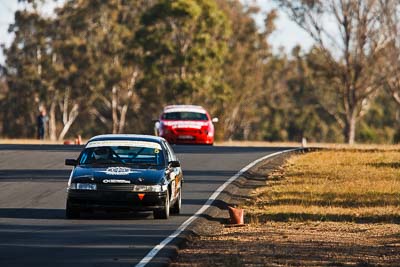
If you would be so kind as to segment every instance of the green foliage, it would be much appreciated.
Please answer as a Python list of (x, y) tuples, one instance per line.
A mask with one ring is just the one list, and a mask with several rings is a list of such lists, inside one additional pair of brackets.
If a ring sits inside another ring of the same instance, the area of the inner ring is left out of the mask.
[[(39, 107), (47, 108), (50, 118), (50, 137), (54, 139), (80, 135), (87, 137), (102, 133), (153, 133), (152, 119), (156, 118), (164, 105), (185, 103), (203, 105), (220, 121), (216, 126), (217, 139), (232, 139), (280, 141), (299, 141), (305, 136), (309, 141), (326, 142), (343, 142), (347, 119), (342, 95), (338, 93), (343, 86), (341, 78), (346, 66), (338, 61), (333, 69), (327, 62), (326, 51), (317, 46), (305, 54), (300, 47), (294, 48), (290, 56), (282, 52), (274, 54), (267, 39), (275, 30), (276, 10), (266, 14), (262, 31), (257, 26), (253, 16), (259, 15), (259, 7), (252, 5), (244, 5), (238, 0), (114, 0), (106, 1), (94, 0), (86, 1), (70, 0), (58, 9), (54, 18), (44, 18), (39, 14), (37, 1), (29, 2), (32, 7), (15, 13), (15, 22), (9, 29), (16, 35), (13, 43), (4, 50), (7, 60), (0, 78), (1, 123), (2, 135), (10, 137), (35, 137), (35, 122)], [(360, 111), (356, 139), (361, 142), (391, 143), (400, 141), (399, 108), (384, 91), (376, 91), (372, 96), (362, 103), (367, 109)], [(296, 1), (300, 11), (319, 8), (323, 2), (317, 1)], [(372, 68), (366, 68), (363, 77), (373, 77)]]
[(160, 1), (148, 10), (142, 17), (142, 26), (136, 34), (136, 39), (141, 45), (144, 53), (143, 66), (146, 76), (143, 83), (151, 90), (150, 95), (157, 95), (160, 104), (171, 103), (184, 103), (197, 102), (209, 97), (209, 93), (217, 93), (217, 88), (221, 88), (221, 67), (227, 51), (226, 40), (230, 32), (229, 24), (225, 16), (211, 0), (193, 1), (183, 1), (179, 0), (173, 1)]
[(398, 143), (399, 129), (400, 125), (398, 120), (399, 108), (395, 102), (391, 100), (389, 96), (385, 94), (381, 93), (371, 105), (369, 112), (368, 112), (360, 123), (359, 128), (360, 128), (356, 139), (363, 143)]
[(260, 33), (252, 17), (259, 10), (250, 6), (248, 7), (244, 6), (238, 1), (218, 1), (219, 5), (231, 22), (232, 26), (233, 32), (228, 41), (228, 53), (222, 67), (223, 75), (223, 80), (226, 85), (223, 95), (220, 95), (221, 106), (212, 108), (212, 112), (220, 117), (220, 124), (218, 129), (219, 136), (224, 139), (255, 139), (260, 138), (259, 127), (264, 114), (267, 109), (263, 99), (265, 91), (264, 80), (265, 63), (271, 56), (270, 48), (266, 42), (268, 31)]
[(6, 71), (7, 82), (10, 89), (6, 97), (2, 106), (4, 119), (4, 132), (16, 136), (34, 136), (36, 117), (40, 103), (39, 98), (47, 93), (48, 87), (46, 71), (46, 67), (49, 60), (47, 50), (49, 44), (47, 38), (47, 27), (51, 24), (49, 20), (41, 17), (37, 14), (26, 11), (17, 11), (15, 14), (15, 23), (10, 26), (10, 30), (14, 32), (15, 36), (14, 41), (9, 48), (5, 49), (5, 53), (7, 56), (6, 62), (7, 72)]

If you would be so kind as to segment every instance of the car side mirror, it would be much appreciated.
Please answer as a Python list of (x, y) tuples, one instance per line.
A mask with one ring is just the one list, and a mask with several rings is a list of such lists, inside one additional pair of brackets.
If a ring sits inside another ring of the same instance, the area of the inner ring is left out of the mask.
[(170, 161), (169, 164), (169, 166), (174, 168), (179, 167), (181, 166), (179, 161)]
[(215, 123), (219, 122), (219, 119), (217, 117), (213, 117), (215, 118), (212, 118), (212, 122)]
[(78, 161), (75, 159), (66, 159), (65, 161), (65, 165), (71, 166), (75, 166), (78, 165)]

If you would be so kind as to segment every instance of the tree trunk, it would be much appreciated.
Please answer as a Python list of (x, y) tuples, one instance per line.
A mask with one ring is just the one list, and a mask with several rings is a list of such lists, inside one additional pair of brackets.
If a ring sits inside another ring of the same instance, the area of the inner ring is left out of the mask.
[(57, 104), (55, 97), (50, 106), (49, 117), (49, 132), (50, 140), (54, 141), (57, 140), (56, 131), (56, 102)]
[[(68, 132), (73, 123), (76, 119), (78, 117), (79, 111), (79, 106), (78, 104), (74, 104), (73, 108), (72, 108), (67, 117), (67, 121), (65, 121), (64, 126), (58, 138), (58, 140), (62, 140)], [(66, 112), (68, 111), (63, 111)]]
[(121, 112), (119, 123), (118, 133), (121, 134), (123, 133), (126, 121), (126, 117), (128, 109), (128, 105), (127, 104), (123, 106)]
[(225, 124), (225, 128), (224, 139), (226, 139), (230, 140), (232, 137), (235, 131), (236, 127), (236, 119), (238, 115), (239, 111), (239, 104), (237, 104), (234, 108), (232, 112), (229, 114), (231, 114), (227, 120)]
[(345, 133), (346, 140), (349, 145), (353, 145), (355, 142), (356, 124), (357, 121), (355, 113), (348, 118), (346, 122)]
[(246, 122), (244, 126), (243, 133), (243, 140), (245, 140), (245, 141), (249, 140), (249, 138), (251, 131), (251, 127), (250, 123)]
[(112, 133), (114, 134), (118, 133), (118, 124), (119, 126), (118, 112), (117, 107), (118, 109), (118, 101), (117, 90), (116, 86), (113, 86), (112, 91), (112, 125), (113, 125), (112, 129)]
[(68, 121), (68, 109), (69, 99), (70, 89), (71, 88), (67, 87), (64, 95), (64, 99), (62, 108), (63, 118), (63, 124), (66, 125)]

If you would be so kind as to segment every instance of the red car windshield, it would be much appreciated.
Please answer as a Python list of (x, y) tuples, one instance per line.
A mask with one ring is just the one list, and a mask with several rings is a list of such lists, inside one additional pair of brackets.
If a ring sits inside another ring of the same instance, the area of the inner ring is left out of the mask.
[(205, 113), (191, 112), (167, 112), (169, 113), (165, 113), (162, 115), (162, 119), (167, 120), (182, 120), (201, 121), (207, 121), (208, 119), (207, 115)]

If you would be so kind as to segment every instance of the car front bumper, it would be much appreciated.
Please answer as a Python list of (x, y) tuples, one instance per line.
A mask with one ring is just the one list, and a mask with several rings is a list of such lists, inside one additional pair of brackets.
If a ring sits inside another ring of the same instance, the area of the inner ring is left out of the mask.
[(179, 135), (181, 134), (166, 134), (161, 136), (166, 139), (169, 143), (176, 144), (213, 144), (214, 140), (214, 137), (207, 134), (196, 134), (190, 133), (192, 134)]
[(120, 210), (141, 211), (161, 209), (165, 207), (166, 192), (119, 192), (80, 190), (68, 190), (67, 200), (69, 207), (81, 210), (90, 209)]

